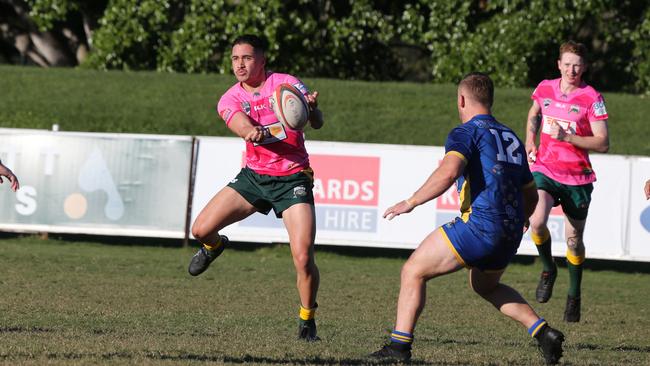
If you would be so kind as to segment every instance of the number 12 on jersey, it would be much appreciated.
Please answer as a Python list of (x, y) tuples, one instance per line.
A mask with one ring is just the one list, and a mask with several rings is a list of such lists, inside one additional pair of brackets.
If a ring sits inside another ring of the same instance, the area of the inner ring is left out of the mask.
[[(490, 131), (495, 138), (496, 143), (498, 151), (497, 154), (497, 161), (507, 162), (515, 164), (520, 165), (522, 164), (523, 158), (521, 153), (515, 153), (518, 148), (520, 144), (519, 140), (513, 132), (509, 131), (500, 131), (491, 128)], [(504, 152), (504, 145), (508, 145), (507, 146)]]

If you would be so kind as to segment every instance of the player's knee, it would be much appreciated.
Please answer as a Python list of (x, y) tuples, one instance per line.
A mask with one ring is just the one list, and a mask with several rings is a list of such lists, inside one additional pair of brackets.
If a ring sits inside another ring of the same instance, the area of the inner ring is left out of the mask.
[(210, 234), (210, 231), (208, 227), (200, 222), (201, 221), (196, 221), (192, 226), (192, 227), (191, 231), (193, 236), (198, 240), (202, 242), (204, 242)]
[(584, 244), (581, 238), (577, 236), (572, 236), (566, 239), (568, 240), (566, 241), (568, 249), (576, 254), (579, 254), (580, 252), (584, 252)]
[(422, 272), (417, 265), (412, 261), (407, 261), (402, 267), (400, 276), (402, 282), (407, 281), (424, 278)]
[(306, 252), (298, 253), (294, 254), (293, 259), (296, 270), (299, 273), (307, 274), (313, 272), (314, 263), (313, 258), (308, 251), (304, 251)]

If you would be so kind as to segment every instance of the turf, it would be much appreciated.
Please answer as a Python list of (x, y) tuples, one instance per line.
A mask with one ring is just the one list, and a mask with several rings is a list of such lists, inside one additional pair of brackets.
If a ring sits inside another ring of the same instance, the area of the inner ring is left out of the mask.
[[(351, 365), (366, 364), (365, 355), (379, 348), (393, 325), (400, 267), (409, 252), (378, 251), (371, 254), (317, 246), (317, 259), (322, 279), (317, 317), (321, 342), (309, 345), (296, 340), (298, 304), (294, 273), (287, 245), (255, 246), (240, 244), (224, 253), (206, 273), (193, 279), (185, 270), (194, 248), (140, 246), (140, 239), (128, 239), (120, 245), (23, 237), (0, 239), (0, 363), (10, 365), (53, 365), (122, 364), (165, 365), (250, 364)], [(647, 302), (650, 285), (646, 274), (591, 269), (585, 272), (583, 295), (583, 323), (568, 325), (561, 321), (567, 282), (567, 270), (562, 268), (553, 298), (548, 304), (534, 305), (549, 322), (567, 335), (564, 363), (578, 365), (647, 365), (650, 359), (647, 330), (650, 326)], [(467, 288), (467, 273), (461, 272), (429, 282), (427, 304), (416, 332), (413, 365), (542, 365), (534, 342), (519, 325), (504, 318)], [(537, 264), (512, 264), (503, 281), (519, 289), (527, 299), (533, 297), (539, 269)]]
[[(148, 133), (160, 134), (233, 136), (216, 114), (215, 107), (219, 97), (233, 84), (234, 78), (229, 75), (196, 75), (147, 72), (108, 72), (80, 69), (46, 69), (0, 65), (0, 126), (7, 127), (50, 129), (55, 122), (61, 130), (73, 131)], [(326, 127), (318, 131), (307, 131), (308, 138), (314, 140), (424, 145), (442, 146), (451, 127), (459, 123), (456, 107), (456, 89), (454, 85), (367, 82), (324, 79), (304, 79), (309, 87), (320, 92), (319, 105), (325, 115)], [(647, 141), (650, 129), (645, 116), (650, 115), (650, 105), (646, 97), (627, 94), (605, 93), (609, 115), (611, 153), (650, 156), (650, 145)], [(523, 138), (532, 89), (500, 88), (497, 84), (494, 113), (498, 119), (510, 126)]]

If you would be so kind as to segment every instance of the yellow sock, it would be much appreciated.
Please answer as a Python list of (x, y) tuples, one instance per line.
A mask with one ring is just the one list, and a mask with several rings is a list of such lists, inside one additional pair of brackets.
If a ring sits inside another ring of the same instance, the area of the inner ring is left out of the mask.
[(216, 243), (210, 244), (206, 243), (202, 243), (205, 248), (210, 251), (217, 249), (222, 245), (223, 245), (223, 241), (220, 235)]
[(300, 309), (299, 316), (301, 320), (305, 320), (305, 321), (309, 320), (314, 319), (316, 310), (316, 308), (306, 309), (301, 304)]
[(572, 254), (569, 250), (567, 250), (566, 257), (569, 263), (576, 266), (580, 265), (584, 262), (586, 257), (583, 253), (583, 255), (576, 256)]
[(538, 235), (533, 232), (531, 232), (531, 238), (535, 245), (539, 246), (540, 245), (544, 244), (546, 240), (550, 237), (550, 231), (545, 227), (543, 232), (539, 235)]

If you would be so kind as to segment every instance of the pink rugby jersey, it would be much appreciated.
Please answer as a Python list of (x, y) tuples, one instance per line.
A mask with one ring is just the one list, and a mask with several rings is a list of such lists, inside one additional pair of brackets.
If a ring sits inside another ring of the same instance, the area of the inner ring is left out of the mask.
[(240, 111), (248, 115), (253, 124), (263, 126), (268, 129), (270, 136), (260, 143), (246, 142), (246, 166), (259, 174), (278, 176), (284, 176), (296, 173), (308, 167), (309, 163), (308, 155), (304, 145), (304, 137), (303, 132), (286, 128), (276, 117), (269, 102), (270, 97), (277, 86), (283, 83), (289, 83), (306, 95), (308, 91), (305, 85), (295, 77), (287, 74), (269, 72), (262, 88), (259, 92), (253, 93), (246, 91), (239, 81), (227, 91), (218, 102), (217, 111), (224, 121), (229, 124), (234, 114)]
[(603, 98), (595, 89), (583, 82), (579, 88), (565, 96), (560, 90), (560, 78), (552, 80), (545, 80), (540, 83), (532, 94), (531, 99), (535, 100), (541, 108), (542, 118), (540, 141), (535, 163), (531, 167), (531, 171), (541, 173), (561, 183), (569, 185), (581, 185), (590, 183), (596, 180), (596, 175), (592, 168), (587, 150), (576, 147), (567, 142), (559, 141), (550, 137), (550, 130), (551, 122), (555, 121), (564, 129), (567, 134), (574, 134), (580, 136), (593, 136), (591, 122), (606, 120), (608, 116)]

